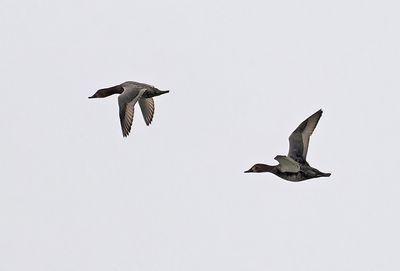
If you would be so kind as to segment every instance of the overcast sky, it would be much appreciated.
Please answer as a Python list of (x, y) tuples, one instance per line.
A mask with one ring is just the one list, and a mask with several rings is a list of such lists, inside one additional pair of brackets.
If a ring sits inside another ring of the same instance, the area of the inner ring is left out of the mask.
[[(0, 64), (1, 82), (0, 117), (0, 271), (61, 271), (66, 270), (131, 271), (278, 270), (399, 270), (400, 182), (398, 178), (400, 123), (399, 93), (400, 85), (400, 22), (398, 1), (311, 1), (137, 1), (26, 1), (0, 0)], [(287, 182), (271, 174), (244, 174), (256, 161), (275, 165), (274, 155), (287, 153), (289, 135), (302, 120), (321, 108), (324, 113), (311, 139), (307, 158), (311, 165), (333, 176), (296, 183)], [(147, 128), (137, 107), (131, 136), (123, 139), (119, 121), (117, 96), (90, 100), (86, 98), (100, 88), (116, 85), (128, 80), (148, 83), (172, 92), (155, 98), (156, 111), (152, 125)]]

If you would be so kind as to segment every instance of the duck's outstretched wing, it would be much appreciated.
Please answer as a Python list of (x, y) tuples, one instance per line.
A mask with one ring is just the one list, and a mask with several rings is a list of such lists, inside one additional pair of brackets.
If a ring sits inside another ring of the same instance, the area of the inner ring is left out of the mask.
[(309, 143), (310, 137), (318, 123), (323, 111), (320, 110), (315, 113), (302, 122), (290, 136), (289, 139), (289, 151), (288, 156), (292, 158), (296, 161), (300, 163), (306, 163), (306, 159)]
[(142, 96), (146, 89), (142, 88), (123, 88), (125, 89), (123, 93), (118, 96), (119, 109), (119, 113), (122, 131), (124, 137), (128, 136), (131, 130), (134, 114), (134, 106), (136, 103), (140, 98)]
[(146, 125), (150, 125), (152, 121), (155, 109), (154, 102), (153, 98), (141, 98), (140, 100), (139, 98), (139, 103)]

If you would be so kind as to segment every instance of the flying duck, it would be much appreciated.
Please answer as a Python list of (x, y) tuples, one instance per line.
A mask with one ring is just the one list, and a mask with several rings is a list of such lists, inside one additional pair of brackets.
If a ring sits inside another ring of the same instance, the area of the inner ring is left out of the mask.
[(279, 164), (274, 166), (263, 164), (256, 164), (244, 173), (255, 172), (270, 172), (285, 180), (295, 182), (303, 181), (309, 179), (321, 177), (329, 177), (331, 173), (324, 173), (310, 166), (306, 160), (310, 137), (318, 123), (323, 111), (319, 110), (304, 121), (297, 127), (289, 137), (289, 151), (287, 156), (281, 155), (277, 155), (274, 159), (278, 161)]
[(169, 92), (169, 90), (163, 91), (158, 89), (153, 86), (146, 84), (132, 81), (128, 81), (118, 85), (108, 88), (100, 89), (92, 96), (87, 98), (103, 98), (115, 94), (120, 94), (118, 97), (119, 109), (119, 113), (122, 131), (124, 137), (127, 137), (130, 133), (134, 115), (134, 107), (137, 101), (139, 103), (145, 122), (147, 126), (151, 124), (153, 117), (155, 108), (153, 99), (152, 97), (161, 95)]

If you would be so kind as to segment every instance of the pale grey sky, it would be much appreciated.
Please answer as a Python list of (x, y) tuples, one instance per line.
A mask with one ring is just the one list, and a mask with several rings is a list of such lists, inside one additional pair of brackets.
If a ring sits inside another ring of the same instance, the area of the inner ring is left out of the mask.
[[(1, 78), (0, 121), (2, 128), (0, 139), (0, 271), (97, 270), (140, 271), (267, 270), (399, 270), (400, 184), (396, 172), (399, 162), (397, 141), (400, 136), (399, 80), (400, 68), (399, 3), (395, 1), (196, 1), (1, 1), (0, 6), (0, 68)], [(321, 171), (333, 173), (331, 177), (291, 184), (271, 174), (243, 174), (255, 162), (274, 163), (273, 156), (287, 153), (289, 135), (300, 122), (320, 108), (324, 109), (324, 114), (311, 139), (308, 161)], [(127, 80), (135, 80), (171, 90), (169, 94), (157, 97), (154, 121), (148, 128), (137, 110), (132, 135), (122, 139), (118, 115), (117, 96), (95, 100), (86, 99), (98, 89), (121, 83)]]

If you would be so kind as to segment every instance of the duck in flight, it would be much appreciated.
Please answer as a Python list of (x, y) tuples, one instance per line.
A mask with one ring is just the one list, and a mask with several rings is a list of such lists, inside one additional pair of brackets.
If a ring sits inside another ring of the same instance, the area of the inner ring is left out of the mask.
[(304, 121), (293, 131), (289, 138), (289, 152), (287, 156), (282, 155), (278, 155), (274, 158), (280, 164), (272, 166), (264, 164), (256, 164), (244, 173), (255, 172), (270, 172), (285, 180), (295, 182), (303, 181), (309, 179), (321, 177), (329, 177), (331, 173), (324, 173), (310, 166), (306, 160), (310, 137), (318, 123), (323, 111), (319, 110)]
[(152, 97), (161, 95), (169, 92), (169, 90), (163, 91), (158, 89), (153, 86), (146, 84), (132, 81), (128, 81), (118, 85), (111, 87), (98, 90), (94, 95), (87, 98), (103, 98), (115, 94), (120, 94), (118, 97), (119, 109), (119, 113), (122, 131), (124, 137), (128, 136), (131, 130), (134, 114), (134, 105), (138, 102), (142, 112), (145, 122), (147, 126), (151, 124), (153, 117), (155, 108), (153, 99)]

